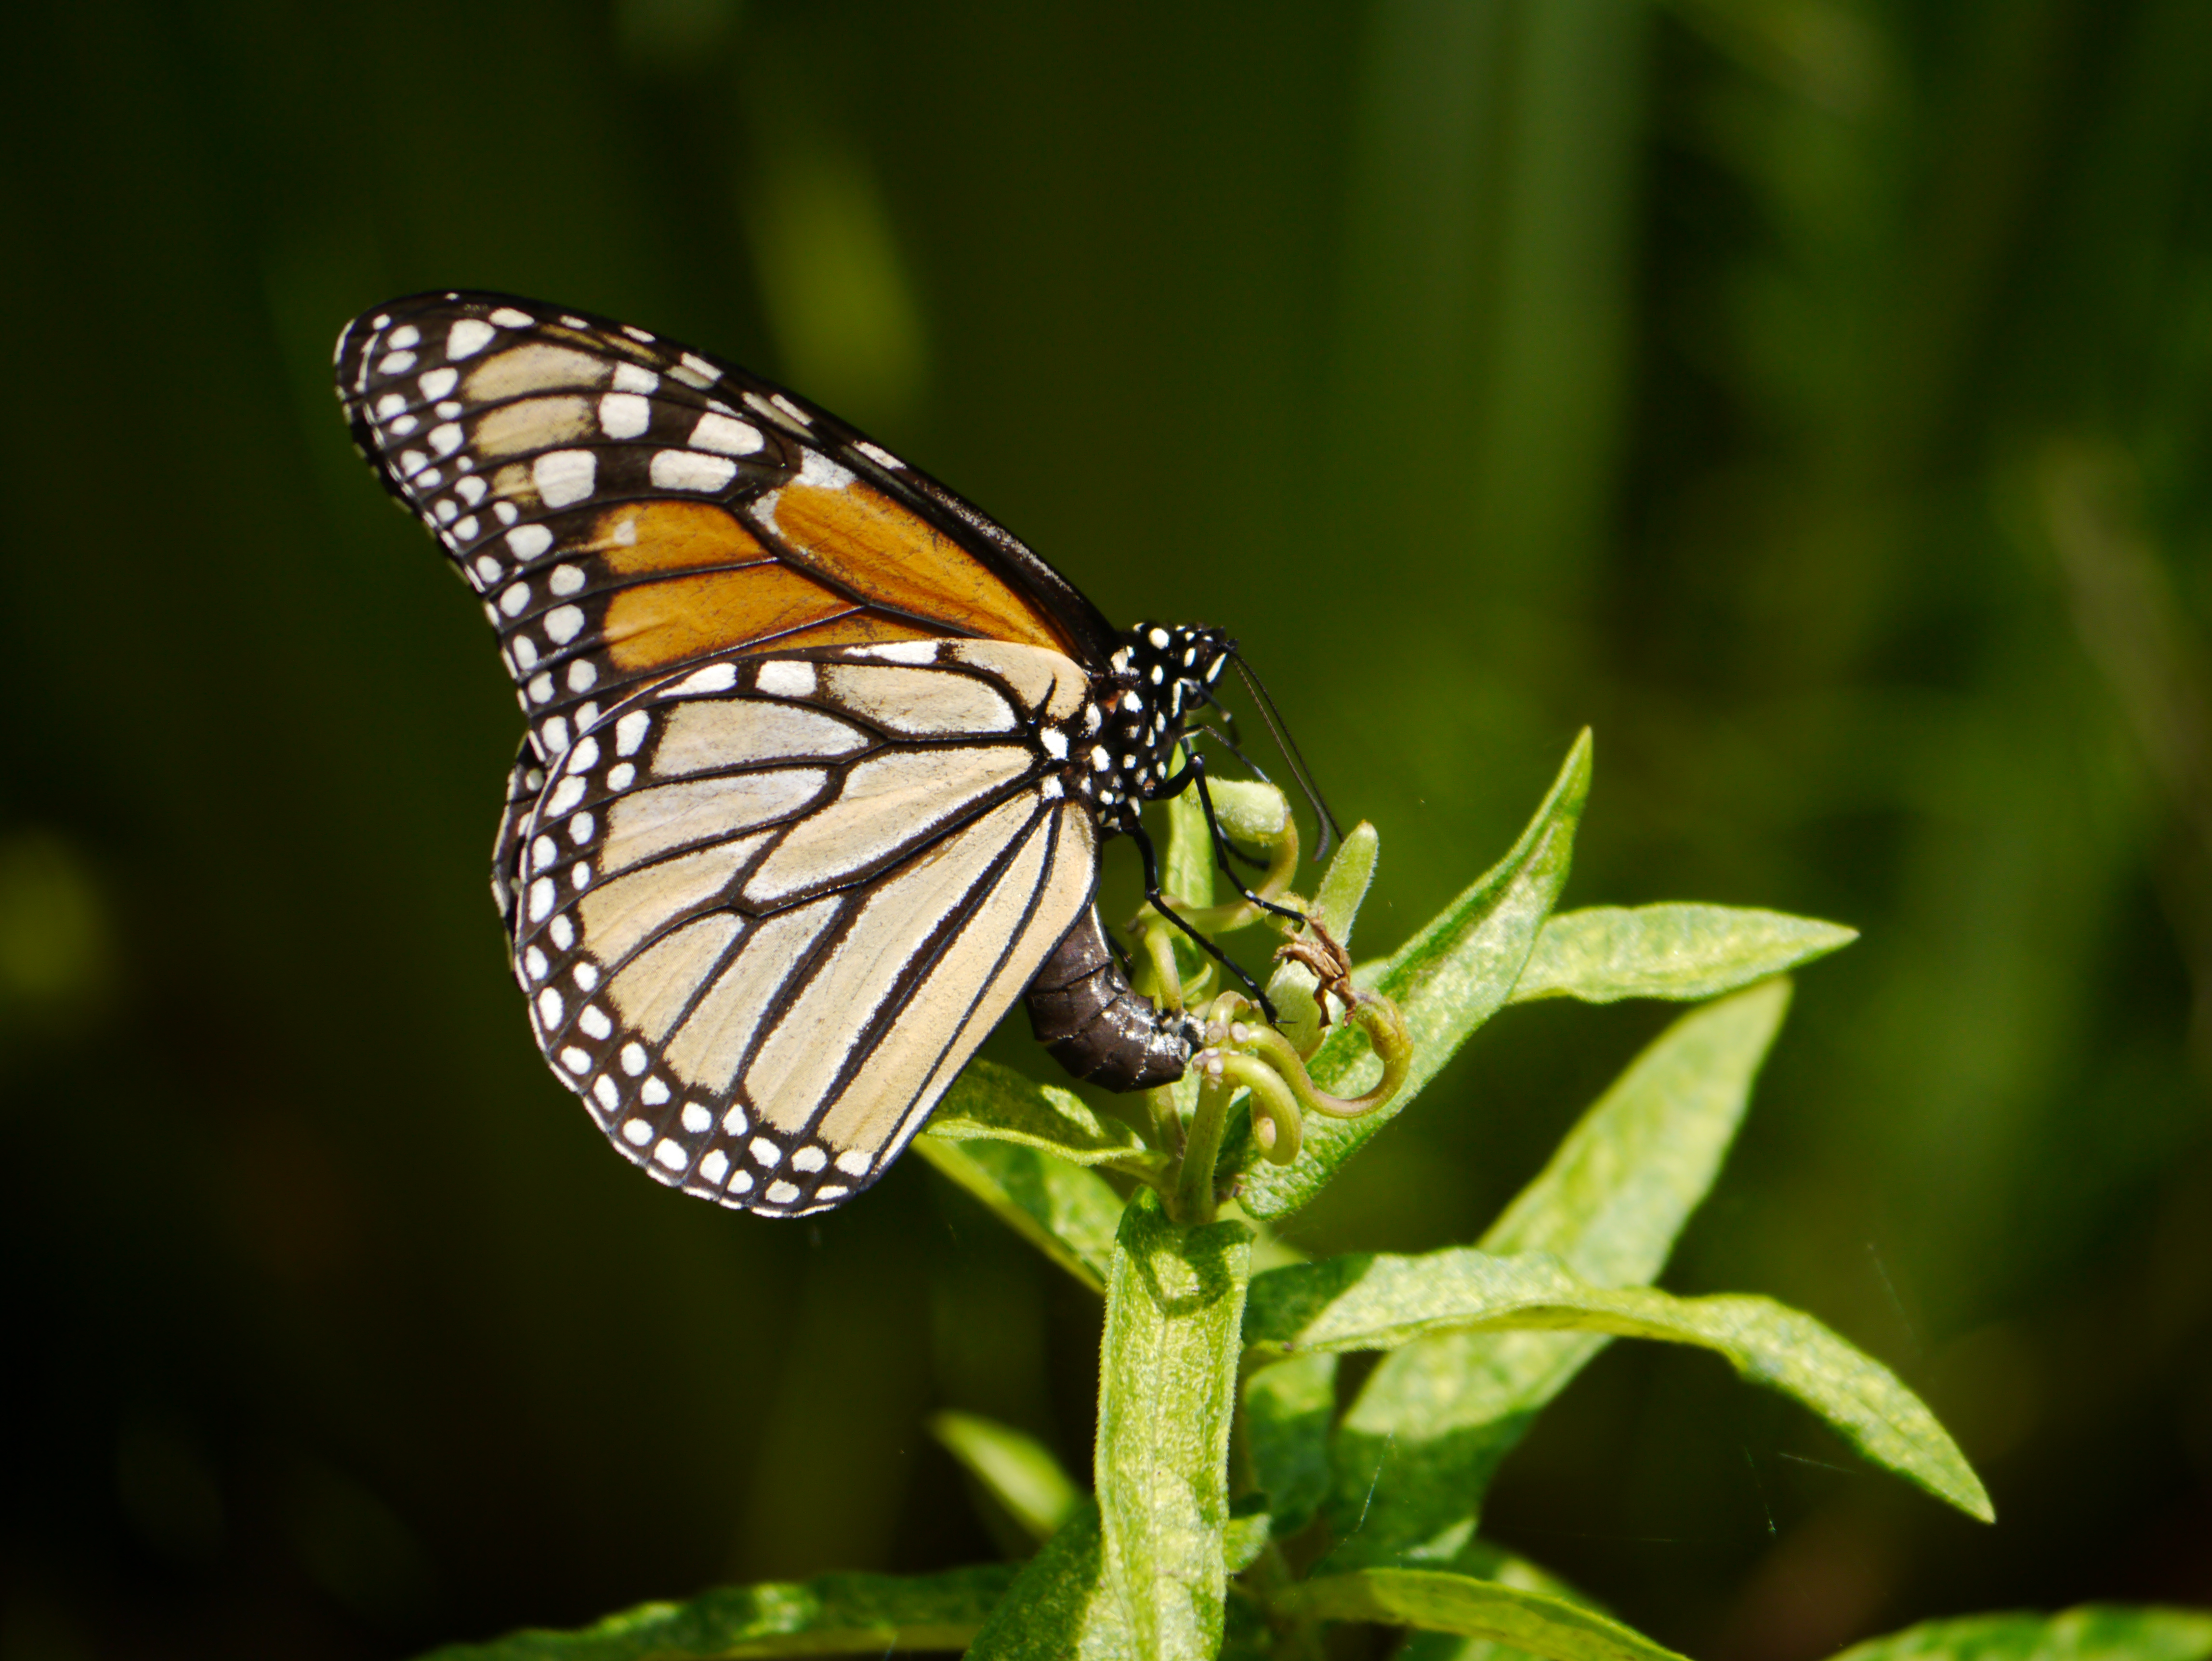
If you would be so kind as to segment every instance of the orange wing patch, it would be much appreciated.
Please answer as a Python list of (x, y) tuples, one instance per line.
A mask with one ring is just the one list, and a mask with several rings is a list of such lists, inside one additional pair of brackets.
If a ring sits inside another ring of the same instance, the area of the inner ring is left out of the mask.
[(621, 670), (644, 670), (743, 647), (859, 611), (851, 601), (781, 564), (769, 564), (739, 570), (665, 579), (619, 590), (610, 601), (602, 626), (610, 659)]
[(866, 601), (939, 622), (945, 628), (1079, 656), (1074, 643), (1062, 636), (1043, 613), (969, 553), (885, 495), (858, 481), (830, 489), (794, 481), (762, 500), (757, 509), (802, 563)]
[(711, 504), (684, 502), (659, 502), (623, 505), (599, 515), (583, 549), (603, 556), (611, 571), (624, 575), (706, 567), (743, 567), (772, 562), (776, 557), (726, 510)]

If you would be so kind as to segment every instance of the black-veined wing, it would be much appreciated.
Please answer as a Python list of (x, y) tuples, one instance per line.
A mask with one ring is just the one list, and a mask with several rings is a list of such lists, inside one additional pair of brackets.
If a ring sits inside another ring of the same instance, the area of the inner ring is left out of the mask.
[(1062, 772), (1082, 729), (1090, 684), (1079, 666), (1054, 651), (999, 642), (921, 641), (784, 655), (726, 655), (653, 687), (604, 715), (552, 767), (518, 850), (516, 962), (544, 1053), (617, 1146), (661, 1180), (736, 1207), (786, 1215), (827, 1208), (874, 1181), (918, 1129), (947, 1085), (1091, 903), (1097, 867), (1097, 833), (1088, 809), (1066, 794)]

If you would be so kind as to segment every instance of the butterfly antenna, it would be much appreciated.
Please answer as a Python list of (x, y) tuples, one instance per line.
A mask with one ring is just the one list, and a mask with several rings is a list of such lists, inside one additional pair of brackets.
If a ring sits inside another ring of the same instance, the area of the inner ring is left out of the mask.
[(1320, 824), (1319, 843), (1314, 856), (1317, 861), (1326, 860), (1331, 850), (1333, 838), (1340, 843), (1344, 834), (1321, 794), (1283, 721), (1258, 677), (1240, 655), (1231, 652), (1230, 658), (1253, 697), (1310, 805), (1314, 809)]

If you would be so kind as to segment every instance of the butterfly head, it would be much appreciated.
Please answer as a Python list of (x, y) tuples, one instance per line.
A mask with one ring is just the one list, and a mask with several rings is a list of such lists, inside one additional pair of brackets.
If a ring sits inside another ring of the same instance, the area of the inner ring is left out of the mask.
[(1222, 630), (1198, 626), (1140, 624), (1127, 634), (1112, 658), (1112, 687), (1100, 701), (1105, 724), (1101, 738), (1120, 777), (1121, 794), (1133, 802), (1157, 798), (1174, 771), (1172, 755), (1193, 714), (1212, 702), (1211, 689), (1235, 654), (1235, 643)]

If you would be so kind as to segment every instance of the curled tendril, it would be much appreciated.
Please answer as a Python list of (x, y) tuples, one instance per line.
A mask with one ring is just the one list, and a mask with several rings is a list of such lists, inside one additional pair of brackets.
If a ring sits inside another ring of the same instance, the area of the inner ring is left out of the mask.
[(1271, 1025), (1245, 1019), (1253, 1007), (1240, 994), (1223, 993), (1206, 1008), (1207, 1044), (1192, 1059), (1200, 1087), (1174, 1196), (1176, 1212), (1187, 1222), (1204, 1221), (1213, 1214), (1213, 1176), (1231, 1098), (1240, 1089), (1249, 1093), (1255, 1141), (1262, 1157), (1279, 1166), (1294, 1162), (1303, 1147), (1304, 1111), (1336, 1118), (1356, 1118), (1379, 1110), (1403, 1087), (1413, 1050), (1401, 1015), (1392, 1001), (1378, 994), (1354, 991), (1348, 1015), (1366, 1031), (1384, 1069), (1376, 1086), (1356, 1098), (1339, 1098), (1316, 1086), (1294, 1046)]

